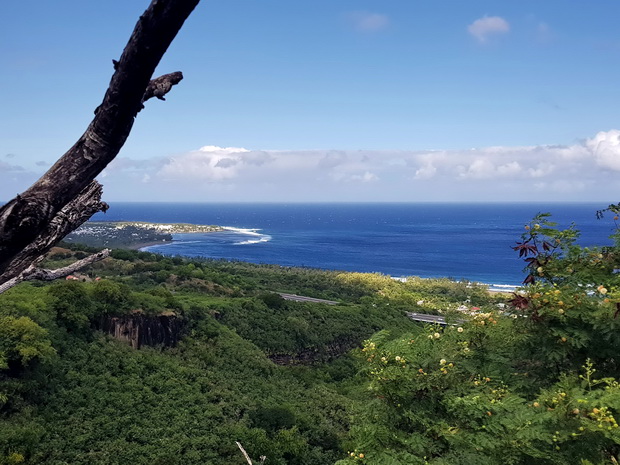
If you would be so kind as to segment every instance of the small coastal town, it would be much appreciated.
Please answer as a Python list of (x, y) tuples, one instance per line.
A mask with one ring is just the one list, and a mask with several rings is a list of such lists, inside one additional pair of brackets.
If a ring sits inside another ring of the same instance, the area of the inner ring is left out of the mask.
[(139, 222), (88, 222), (64, 238), (64, 241), (70, 243), (79, 243), (93, 247), (104, 247), (137, 248), (149, 245), (172, 241), (172, 234), (205, 233), (224, 231), (223, 227), (212, 225), (199, 225), (184, 223), (161, 223)]

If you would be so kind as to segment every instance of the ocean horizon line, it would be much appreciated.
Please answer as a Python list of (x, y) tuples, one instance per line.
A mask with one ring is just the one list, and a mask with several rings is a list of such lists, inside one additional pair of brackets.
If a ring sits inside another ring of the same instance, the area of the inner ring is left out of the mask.
[[(164, 200), (146, 200), (142, 201), (130, 200), (108, 200), (108, 204), (175, 204), (198, 205), (223, 205), (227, 204), (242, 205), (342, 205), (381, 205), (385, 204), (402, 205), (502, 205), (570, 205), (591, 205), (600, 204), (606, 206), (614, 202), (609, 200), (595, 201), (597, 200), (587, 200), (583, 201), (571, 200), (531, 201), (523, 200), (503, 200), (499, 201), (479, 200), (443, 200), (381, 201), (364, 200), (354, 201), (314, 201), (310, 200), (292, 201), (260, 201), (238, 200), (225, 200), (203, 201), (179, 200), (170, 201)], [(0, 201), (0, 205), (7, 202)]]

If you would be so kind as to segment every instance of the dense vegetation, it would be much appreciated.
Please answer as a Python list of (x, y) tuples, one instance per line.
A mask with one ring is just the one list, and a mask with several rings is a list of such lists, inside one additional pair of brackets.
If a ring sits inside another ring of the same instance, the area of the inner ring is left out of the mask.
[[(577, 230), (557, 231), (544, 214), (528, 225), (516, 249), (526, 261), (527, 287), (507, 305), (506, 296), (491, 296), (483, 287), (444, 280), (411, 279), (403, 283), (378, 274), (343, 273), (222, 261), (190, 260), (119, 249), (74, 279), (50, 284), (24, 283), (0, 296), (0, 464), (247, 464), (234, 442), (239, 441), (253, 458), (267, 456), (267, 464), (323, 465), (331, 463), (404, 464), (617, 464), (620, 440), (616, 419), (620, 404), (619, 366), (620, 246), (586, 250), (575, 245)], [(148, 322), (150, 331), (158, 332), (158, 322), (175, 320), (178, 343), (132, 346), (120, 337), (119, 326)], [(418, 325), (404, 314), (409, 311), (443, 314), (450, 324), (445, 327)], [(61, 266), (85, 254), (84, 248), (72, 245), (51, 255), (48, 266)], [(280, 291), (339, 301), (339, 305), (285, 301), (279, 295)], [(464, 306), (478, 308), (472, 316), (456, 310)]]
[[(355, 446), (347, 459), (338, 463), (401, 464), (583, 464), (616, 464), (620, 450), (620, 432), (616, 421), (620, 406), (619, 361), (620, 331), (620, 235), (614, 234), (614, 247), (582, 248), (574, 244), (579, 232), (574, 228), (558, 232), (545, 213), (526, 225), (522, 240), (514, 247), (526, 264), (526, 288), (514, 297), (510, 312), (481, 312), (468, 322), (445, 330), (429, 328), (390, 340), (381, 332), (366, 342), (362, 351), (363, 369), (369, 381), (369, 402), (360, 409), (351, 429)], [(617, 222), (618, 205), (609, 208)]]

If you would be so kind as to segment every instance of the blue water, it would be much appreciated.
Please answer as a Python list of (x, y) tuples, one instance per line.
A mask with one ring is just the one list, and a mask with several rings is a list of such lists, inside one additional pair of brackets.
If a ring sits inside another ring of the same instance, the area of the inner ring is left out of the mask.
[(173, 243), (148, 247), (149, 251), (170, 255), (236, 260), (292, 266), (304, 266), (325, 269), (383, 273), (395, 276), (446, 277), (496, 284), (519, 284), (523, 278), (523, 264), (511, 248), (523, 231), (523, 226), (538, 212), (552, 212), (554, 220), (566, 228), (573, 220), (582, 232), (580, 243), (585, 246), (611, 244), (609, 238), (614, 224), (609, 214), (604, 220), (596, 220), (595, 211), (607, 205), (595, 204), (553, 204), (543, 205), (521, 204), (219, 204), (117, 203), (105, 214), (97, 214), (93, 220), (118, 221), (178, 222), (200, 224), (212, 224), (249, 230), (198, 234), (175, 235)]

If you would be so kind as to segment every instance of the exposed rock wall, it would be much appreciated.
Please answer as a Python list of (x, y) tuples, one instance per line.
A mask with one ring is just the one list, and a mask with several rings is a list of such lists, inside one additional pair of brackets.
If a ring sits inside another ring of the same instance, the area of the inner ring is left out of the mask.
[(139, 349), (142, 345), (151, 346), (158, 346), (173, 347), (177, 344), (181, 337), (184, 326), (184, 321), (172, 312), (167, 312), (154, 316), (149, 316), (139, 312), (135, 312), (131, 314), (116, 317), (106, 316), (102, 317), (99, 324), (99, 329), (111, 335), (118, 340), (127, 342), (132, 348)]

